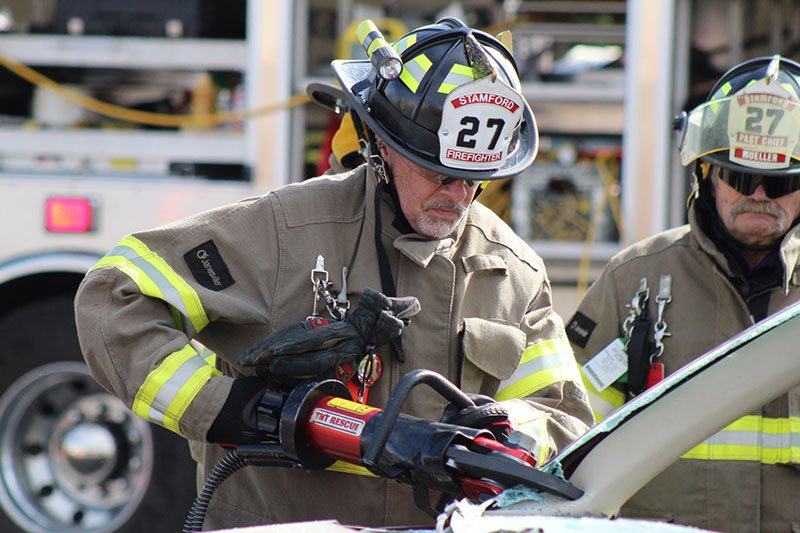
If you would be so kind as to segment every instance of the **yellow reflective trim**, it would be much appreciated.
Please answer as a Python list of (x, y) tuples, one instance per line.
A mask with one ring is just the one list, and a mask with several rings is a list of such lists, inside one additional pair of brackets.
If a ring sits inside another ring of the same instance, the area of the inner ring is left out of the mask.
[(163, 417), (163, 421), (153, 420), (150, 412), (162, 387), (169, 382), (177, 371), (188, 361), (198, 355), (194, 348), (188, 344), (179, 350), (169, 355), (152, 371), (148, 375), (135, 396), (131, 409), (137, 415), (150, 421), (158, 423), (180, 435), (179, 421), (189, 404), (194, 398), (205, 383), (213, 376), (222, 375), (220, 371), (209, 365), (204, 365), (196, 370), (188, 380), (180, 385), (180, 390), (175, 394), (165, 412), (161, 413)]
[(727, 96), (730, 91), (732, 87), (730, 83), (731, 82), (726, 82), (719, 89), (721, 93), (725, 96)]
[(389, 44), (382, 38), (377, 38), (372, 41), (366, 52), (370, 58), (374, 52), (378, 48), (383, 47)]
[(400, 56), (408, 48), (417, 42), (417, 35), (416, 33), (406, 37), (402, 39), (399, 39), (394, 43), (392, 45)]
[(114, 267), (126, 274), (139, 288), (142, 294), (163, 300), (163, 295), (158, 287), (141, 269), (126, 258), (121, 256), (105, 256), (98, 261), (98, 263), (90, 270), (94, 270), (107, 267)]
[[(696, 446), (682, 456), (687, 459), (747, 461), (758, 462), (765, 464), (800, 464), (800, 417), (780, 418), (769, 418), (753, 415), (747, 415), (729, 425), (702, 443)], [(759, 444), (746, 444), (746, 442), (751, 442)]]
[(432, 62), (428, 59), (426, 55), (421, 54), (411, 61), (419, 63), (420, 67), (422, 68), (424, 72), (427, 72), (430, 67), (432, 66)]
[(529, 450), (534, 456), (539, 464), (541, 464), (548, 460), (551, 452), (548, 425), (549, 416), (539, 411), (531, 411), (526, 403), (518, 401), (510, 401), (500, 404), (507, 410), (510, 421), (514, 430), (523, 432), (533, 438), (535, 442), (533, 449)]
[(162, 386), (167, 382), (181, 365), (189, 359), (198, 353), (188, 344), (179, 350), (171, 354), (149, 374), (139, 389), (134, 400), (131, 410), (136, 414), (146, 419), (150, 420), (149, 415), (149, 410)]
[(413, 92), (415, 93), (417, 89), (419, 84), (408, 71), (404, 65), (404, 67), (400, 74), (399, 79), (404, 82), (407, 87)]
[(177, 328), (183, 331), (184, 329), (184, 324), (183, 317), (179, 310), (173, 306), (169, 306), (171, 315), (175, 324), (176, 324)]
[(625, 394), (613, 386), (609, 386), (602, 391), (597, 391), (590, 381), (584, 377), (582, 369), (581, 374), (596, 421), (598, 422), (607, 416), (625, 403)]
[[(368, 57), (371, 57), (375, 50), (380, 47), (389, 46), (379, 29), (372, 20), (367, 19), (361, 22), (356, 29), (356, 36), (358, 41), (366, 50)], [(373, 36), (367, 43), (367, 41), (371, 34)]]
[(547, 425), (547, 420), (543, 417), (538, 420), (538, 438), (536, 438), (536, 449), (534, 451), (534, 456), (539, 464), (546, 462), (550, 457), (550, 440)]
[(437, 92), (445, 94), (449, 94), (454, 89), (470, 81), (475, 79), (475, 72), (473, 68), (467, 65), (455, 64), (451, 67), (450, 71), (441, 84)]
[(800, 97), (797, 93), (793, 85), (789, 83), (781, 83), (781, 87), (782, 87), (788, 92), (794, 96), (795, 98), (800, 99)]
[(432, 65), (432, 63), (424, 54), (420, 54), (412, 60), (405, 62), (400, 78), (412, 92), (416, 92), (422, 79)]
[(549, 339), (529, 345), (524, 351), (520, 362), (520, 366), (534, 361), (545, 356), (555, 356), (559, 357), (561, 364), (551, 366), (524, 377), (500, 390), (494, 397), (499, 401), (515, 398), (523, 398), (536, 391), (549, 385), (562, 381), (569, 381), (580, 382), (580, 374), (574, 359), (572, 350), (567, 340), (560, 339)]
[(755, 447), (751, 447), (734, 445), (722, 445), (700, 444), (685, 454), (683, 458), (692, 459), (717, 460), (759, 461), (759, 449)]
[(451, 68), (450, 73), (462, 75), (467, 76), (475, 77), (474, 69), (469, 66), (455, 63)]
[(534, 438), (535, 442), (534, 450), (530, 450), (539, 464), (546, 462), (549, 458), (550, 452), (550, 440), (547, 425), (547, 417), (540, 416), (533, 420), (525, 422), (513, 421), (517, 422), (517, 426), (520, 430)]
[(378, 477), (364, 467), (356, 465), (342, 461), (337, 460), (333, 465), (329, 466), (326, 470), (337, 472), (346, 473), (365, 476), (374, 477)]
[(212, 366), (206, 365), (197, 370), (192, 376), (190, 380), (182, 387), (169, 406), (164, 414), (164, 426), (180, 435), (179, 422), (191, 402), (197, 395), (202, 387), (214, 376), (222, 376), (221, 372)]
[(206, 363), (216, 368), (216, 353), (212, 351), (205, 347), (203, 347), (200, 352), (200, 355), (205, 359)]
[[(197, 292), (159, 256), (138, 239), (132, 236), (126, 236), (117, 246), (131, 249), (141, 259), (153, 267), (178, 294), (195, 331), (200, 332), (209, 322)], [(120, 255), (104, 256), (91, 270), (106, 267), (115, 267), (130, 277), (137, 285), (144, 295), (154, 297), (166, 301), (160, 288), (141, 267), (137, 266), (131, 259)]]
[(558, 354), (566, 352), (572, 353), (571, 348), (567, 341), (559, 338), (554, 339), (548, 339), (534, 343), (526, 347), (520, 360), (520, 364), (526, 363), (534, 359), (547, 355)]
[(172, 269), (166, 261), (157, 254), (149, 249), (144, 243), (132, 236), (128, 236), (121, 241), (120, 245), (129, 247), (136, 251), (140, 256), (156, 268), (178, 291), (185, 305), (191, 321), (197, 332), (201, 331), (209, 322), (196, 291), (180, 276)]
[(358, 42), (363, 45), (366, 38), (372, 31), (380, 33), (377, 27), (372, 20), (366, 19), (359, 23), (356, 29), (356, 37)]

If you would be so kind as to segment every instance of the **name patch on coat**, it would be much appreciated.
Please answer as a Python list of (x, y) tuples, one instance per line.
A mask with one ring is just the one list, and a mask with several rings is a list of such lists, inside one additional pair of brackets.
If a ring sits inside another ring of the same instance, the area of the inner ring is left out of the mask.
[(208, 240), (184, 254), (184, 258), (192, 273), (196, 280), (204, 287), (211, 290), (218, 291), (222, 290), (234, 284), (235, 280), (232, 277), (226, 264), (222, 258), (213, 240)]
[(572, 343), (584, 349), (597, 323), (592, 320), (581, 312), (576, 312), (566, 327), (566, 332), (567, 336)]

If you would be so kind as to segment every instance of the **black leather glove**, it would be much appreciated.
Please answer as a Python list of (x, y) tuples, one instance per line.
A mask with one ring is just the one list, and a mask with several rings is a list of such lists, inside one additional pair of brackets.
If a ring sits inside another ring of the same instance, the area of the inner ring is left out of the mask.
[(488, 429), (500, 443), (506, 441), (511, 433), (511, 426), (508, 416), (508, 412), (505, 408), (490, 397), (485, 395), (468, 393), (467, 395), (475, 403), (475, 407), (469, 407), (459, 410), (451, 403), (446, 406), (440, 422), (480, 429)]
[(256, 377), (244, 377), (235, 379), (225, 404), (207, 433), (207, 441), (216, 443), (233, 445), (258, 443), (268, 435), (258, 428), (256, 411), (258, 404), (267, 388), (263, 379)]
[(359, 300), (359, 308), (343, 320), (320, 325), (308, 320), (280, 330), (259, 341), (238, 357), (236, 362), (243, 367), (256, 367), (257, 373), (281, 380), (281, 378), (304, 379), (323, 375), (326, 371), (348, 363), (353, 365), (365, 354), (367, 345), (380, 346), (399, 336), (409, 316), (413, 315), (420, 308), (416, 298), (392, 299), (373, 289), (366, 288)]

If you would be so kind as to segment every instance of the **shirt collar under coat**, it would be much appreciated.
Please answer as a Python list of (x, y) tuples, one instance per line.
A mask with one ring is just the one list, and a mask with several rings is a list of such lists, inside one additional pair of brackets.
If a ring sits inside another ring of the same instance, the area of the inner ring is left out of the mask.
[[(383, 191), (380, 204), (382, 225), (381, 230), (384, 242), (390, 241), (393, 247), (409, 259), (423, 268), (427, 266), (435, 255), (442, 255), (452, 259), (456, 249), (456, 245), (464, 231), (469, 213), (462, 220), (449, 236), (442, 239), (430, 239), (415, 232), (403, 233), (393, 223), (398, 214), (399, 208), (386, 186)], [(369, 225), (374, 227), (375, 221), (374, 198), (378, 180), (371, 166), (367, 165), (366, 180), (366, 215)]]
[[(688, 213), (689, 222), (691, 233), (699, 248), (709, 256), (724, 269), (726, 275), (733, 276), (733, 271), (726, 256), (719, 247), (703, 229), (702, 218), (703, 214), (698, 199), (694, 198), (691, 203)], [(800, 224), (796, 224), (784, 235), (779, 248), (779, 256), (783, 267), (784, 277), (782, 281), (782, 285), (787, 295), (791, 284), (800, 285), (800, 272), (797, 268), (797, 264), (800, 259)]]

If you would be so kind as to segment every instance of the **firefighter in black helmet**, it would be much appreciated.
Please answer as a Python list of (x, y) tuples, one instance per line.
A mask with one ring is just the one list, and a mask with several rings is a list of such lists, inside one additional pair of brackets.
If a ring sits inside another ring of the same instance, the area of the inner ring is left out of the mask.
[(514, 59), (499, 41), (485, 33), (470, 29), (455, 19), (444, 19), (435, 24), (414, 30), (393, 44), (402, 61), (402, 73), (387, 80), (366, 61), (333, 61), (332, 66), (349, 104), (370, 131), (380, 137), (390, 147), (414, 163), (444, 176), (474, 180), (498, 179), (518, 174), (531, 165), (537, 153), (538, 133), (531, 109), (523, 97)]
[[(599, 417), (756, 322), (800, 299), (800, 228), (800, 65), (781, 56), (752, 59), (730, 69), (716, 84), (705, 103), (676, 119), (681, 163), (694, 166), (695, 183), (689, 206), (689, 225), (668, 230), (631, 246), (614, 257), (584, 298), (567, 327), (575, 353), (583, 369), (592, 404)], [(621, 515), (672, 521), (716, 531), (789, 531), (799, 523), (800, 463), (797, 444), (800, 440), (800, 389), (796, 388), (729, 425), (694, 448), (638, 492), (622, 509)], [(597, 380), (591, 371), (614, 349), (625, 355), (627, 365), (619, 365), (618, 373)], [(700, 408), (713, 408), (715, 390), (708, 390), (709, 405)], [(747, 388), (747, 383), (730, 384)]]
[[(514, 61), (502, 43), (451, 18), (413, 31), (390, 46), (369, 23), (359, 33), (372, 58), (333, 63), (343, 88), (336, 90), (317, 86), (317, 99), (350, 112), (365, 163), (345, 173), (314, 178), (158, 228), (128, 236), (88, 274), (77, 296), (76, 313), (81, 347), (95, 378), (145, 418), (188, 437), (203, 480), (226, 453), (221, 444), (239, 444), (262, 440), (254, 412), (267, 380), (283, 384), (334, 376), (346, 382), (357, 400), (382, 409), (399, 377), (416, 368), (434, 370), (507, 415), (514, 430), (527, 433), (533, 455), (542, 463), (587, 429), (593, 418), (561, 318), (553, 311), (550, 285), (541, 258), (489, 209), (473, 201), (481, 182), (520, 173), (534, 161), (537, 139), (534, 117), (521, 94)], [(270, 523), (336, 519), (341, 523), (374, 527), (431, 525), (434, 518), (419, 509), (409, 488), (353, 465), (335, 463), (329, 470), (245, 468), (219, 487), (209, 505), (204, 528), (219, 529)], [(465, 420), (431, 390), (413, 391), (405, 405), (410, 415), (429, 420)], [(406, 324), (394, 316), (390, 297), (418, 299), (421, 311)], [(298, 351), (275, 351), (274, 338), (285, 340)], [(392, 451), (412, 457), (419, 443), (410, 441), (407, 449)]]

